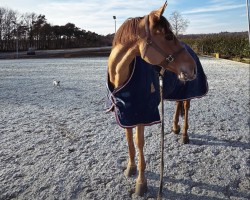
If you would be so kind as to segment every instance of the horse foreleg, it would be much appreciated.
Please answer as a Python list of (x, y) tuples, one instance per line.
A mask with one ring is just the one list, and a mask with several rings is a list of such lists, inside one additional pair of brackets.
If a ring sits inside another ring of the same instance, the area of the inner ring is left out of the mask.
[(184, 102), (183, 100), (184, 115), (184, 119), (183, 128), (182, 132), (181, 143), (185, 144), (189, 143), (189, 139), (187, 131), (188, 129), (188, 113), (190, 106), (190, 100), (185, 100)]
[(179, 117), (181, 110), (182, 102), (180, 101), (176, 101), (176, 107), (173, 120), (173, 125), (172, 130), (175, 134), (179, 134), (180, 130), (180, 126), (178, 125), (179, 121)]
[(128, 142), (128, 146), (129, 158), (127, 168), (125, 171), (125, 175), (129, 177), (136, 174), (136, 170), (135, 157), (135, 149), (133, 139), (133, 132), (132, 128), (128, 128), (126, 129), (125, 129), (127, 141)]
[(142, 125), (138, 125), (136, 128), (136, 134), (135, 136), (136, 144), (138, 148), (138, 176), (136, 182), (136, 186), (135, 193), (140, 196), (144, 196), (143, 195), (147, 190), (147, 181), (145, 177), (145, 171), (146, 165), (143, 152), (144, 142), (144, 126)]

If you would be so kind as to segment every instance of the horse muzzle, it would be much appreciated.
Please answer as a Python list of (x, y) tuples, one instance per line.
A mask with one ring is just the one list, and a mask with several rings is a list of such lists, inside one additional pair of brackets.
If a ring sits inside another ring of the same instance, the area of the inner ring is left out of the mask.
[(191, 81), (195, 79), (197, 75), (197, 65), (194, 69), (193, 73), (190, 74), (190, 73), (184, 71), (184, 70), (179, 73), (178, 76), (179, 80), (186, 82), (187, 81)]

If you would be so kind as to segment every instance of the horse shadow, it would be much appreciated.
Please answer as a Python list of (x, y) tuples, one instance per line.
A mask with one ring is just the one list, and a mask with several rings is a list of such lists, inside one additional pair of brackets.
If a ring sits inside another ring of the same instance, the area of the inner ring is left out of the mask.
[(195, 145), (200, 146), (204, 145), (217, 146), (231, 147), (238, 148), (245, 150), (249, 150), (250, 148), (249, 143), (245, 142), (238, 141), (227, 139), (220, 139), (217, 137), (216, 137), (209, 135), (205, 134), (200, 135), (192, 133), (191, 135), (190, 133), (190, 145)]
[[(229, 184), (225, 186), (221, 186), (213, 184), (210, 184), (198, 181), (193, 181), (192, 179), (186, 180), (188, 179), (175, 179), (171, 177), (165, 176), (164, 179), (164, 184), (162, 198), (170, 199), (187, 200), (187, 199), (198, 200), (202, 199), (205, 200), (218, 200), (222, 197), (214, 197), (214, 193), (222, 194), (228, 199), (232, 196), (238, 198), (243, 198), (250, 199), (249, 193), (245, 192), (240, 192), (237, 190), (240, 180), (234, 180)], [(243, 150), (249, 150), (249, 143), (225, 138), (220, 139), (220, 138), (209, 135), (200, 135), (192, 133), (190, 135), (190, 145), (194, 145), (201, 146), (205, 145), (226, 147), (239, 148)], [(159, 188), (149, 183), (147, 198), (156, 198), (158, 194)], [(174, 185), (176, 184), (180, 184), (189, 188), (184, 193), (180, 192), (173, 191), (167, 188), (167, 185)], [(159, 184), (159, 180), (160, 174), (149, 171), (146, 171), (147, 176), (149, 181), (151, 180)], [(212, 196), (207, 196), (207, 192), (204, 196), (201, 191), (206, 191), (211, 191)], [(198, 194), (193, 194), (192, 191), (193, 187), (196, 191), (200, 191)]]
[[(185, 179), (176, 179), (169, 177), (164, 177), (164, 184), (162, 192), (162, 199), (168, 199), (189, 200), (189, 199), (196, 200), (219, 200), (223, 199), (220, 197), (216, 197), (215, 198), (214, 193), (222, 194), (228, 199), (232, 196), (236, 197), (237, 198), (245, 198), (249, 199), (250, 195), (246, 192), (247, 193), (237, 191), (236, 187), (237, 187), (240, 181), (238, 180), (235, 181), (226, 186), (220, 186), (212, 184), (205, 183), (197, 181), (197, 182), (190, 179), (189, 180)], [(165, 187), (170, 184), (181, 184), (188, 187), (187, 191), (184, 193), (172, 191)], [(153, 198), (157, 198), (158, 193), (159, 189), (157, 186), (153, 186), (152, 185), (148, 186), (148, 191), (146, 199)], [(157, 174), (153, 172), (147, 172), (148, 179), (151, 180), (158, 182), (159, 178), (159, 174)], [(200, 193), (202, 193), (198, 191), (206, 190), (211, 192), (212, 196), (209, 196), (201, 194), (192, 194), (191, 192), (193, 188), (197, 188), (195, 189)]]

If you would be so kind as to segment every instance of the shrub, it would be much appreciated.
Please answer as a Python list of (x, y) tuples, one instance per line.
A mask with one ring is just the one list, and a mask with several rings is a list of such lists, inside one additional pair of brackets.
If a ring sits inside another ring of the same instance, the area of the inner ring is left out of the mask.
[(215, 53), (219, 53), (222, 57), (233, 58), (249, 58), (250, 56), (250, 50), (247, 32), (243, 32), (239, 33), (227, 33), (211, 34), (191, 35), (181, 36), (180, 39), (191, 46), (198, 53), (207, 54), (209, 55)]

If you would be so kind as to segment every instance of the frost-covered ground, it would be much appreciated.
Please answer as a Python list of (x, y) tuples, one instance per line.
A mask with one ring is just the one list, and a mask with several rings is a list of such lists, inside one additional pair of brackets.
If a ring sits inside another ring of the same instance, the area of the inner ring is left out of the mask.
[[(160, 159), (160, 126), (156, 125), (146, 128), (145, 139), (146, 175), (148, 179), (148, 193), (143, 197), (137, 197), (130, 192), (134, 186), (135, 178), (126, 178), (123, 174), (127, 158), (127, 146), (123, 130), (116, 125), (113, 113), (104, 114), (104, 98), (106, 94), (105, 86), (107, 58), (80, 58), (76, 59), (44, 59), (22, 60), (0, 60), (0, 199), (57, 199), (62, 200), (81, 199), (85, 200), (100, 199), (156, 199), (159, 183)], [(163, 195), (164, 199), (179, 200), (208, 200), (231, 199), (245, 200), (250, 199), (249, 144), (249, 65), (230, 61), (200, 58), (208, 78), (210, 90), (207, 96), (201, 99), (191, 101), (190, 121), (189, 126), (190, 144), (181, 146), (178, 142), (178, 137), (170, 133), (172, 121), (174, 102), (165, 102), (165, 124), (166, 128), (165, 153), (165, 166)], [(52, 83), (55, 78), (61, 81), (61, 87), (54, 88)]]

